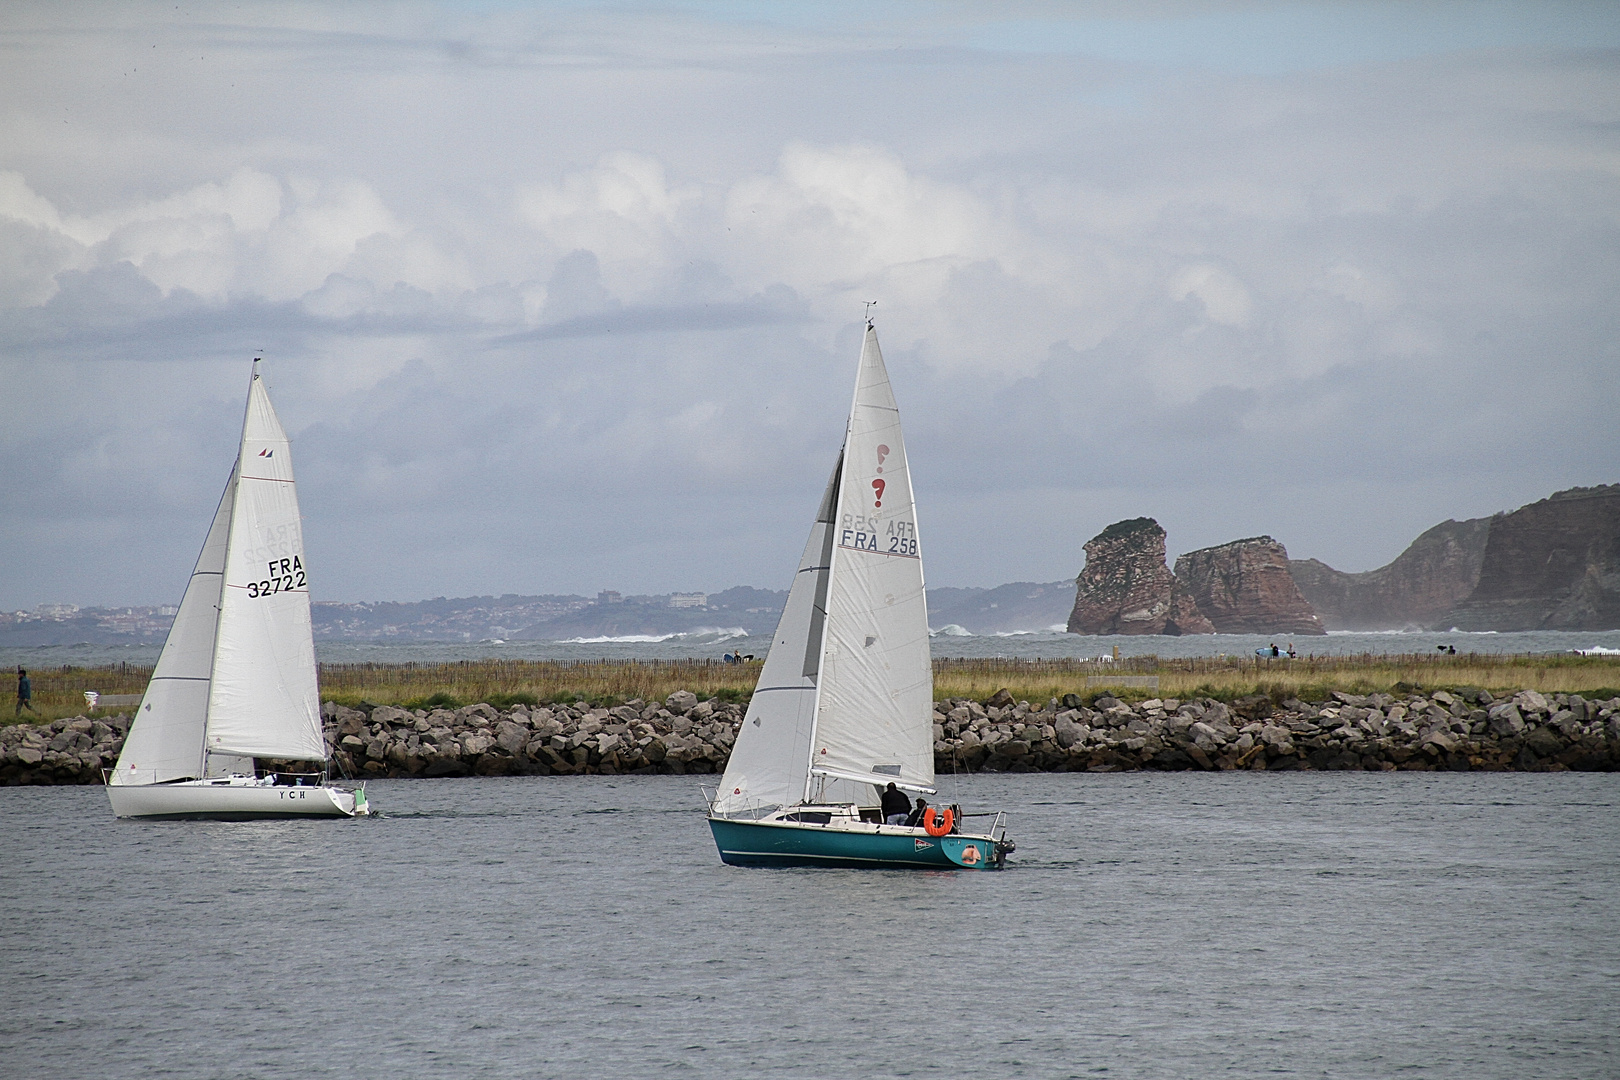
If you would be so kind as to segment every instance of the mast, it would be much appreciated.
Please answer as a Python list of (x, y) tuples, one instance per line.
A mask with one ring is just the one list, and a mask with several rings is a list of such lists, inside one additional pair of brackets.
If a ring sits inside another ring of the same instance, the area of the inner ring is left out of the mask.
[[(252, 405), (252, 391), (254, 383), (259, 379), (258, 366), (262, 358), (254, 357), (252, 365), (248, 392), (245, 399), (242, 430), (239, 440), (239, 451), (234, 464), (230, 487), (230, 507), (225, 524), (227, 539), (231, 536), (234, 519), (241, 494), (240, 475), (247, 434), (248, 418)], [(207, 775), (208, 741), (209, 727), (213, 717), (213, 696), (210, 692), (209, 706), (205, 714), (198, 775), (199, 780)], [(224, 576), (222, 572), (220, 596), (216, 602), (216, 612), (212, 660), (210, 664), (210, 675), (212, 679), (214, 665), (218, 658), (220, 628), (223, 622), (221, 616), (224, 604)], [(226, 562), (228, 566), (228, 549)]]

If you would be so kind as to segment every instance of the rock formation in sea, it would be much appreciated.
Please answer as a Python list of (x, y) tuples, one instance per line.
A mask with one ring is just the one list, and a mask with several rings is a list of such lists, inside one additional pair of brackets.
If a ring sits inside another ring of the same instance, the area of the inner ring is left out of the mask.
[(1076, 598), (1067, 626), (1069, 633), (1120, 635), (1163, 634), (1170, 611), (1173, 577), (1166, 563), (1165, 532), (1154, 519), (1143, 517), (1113, 523), (1084, 545), (1086, 562), (1076, 581)]
[(1212, 634), (1218, 632), (1215, 626), (1199, 608), (1185, 581), (1177, 576), (1172, 586), (1169, 604), (1169, 610), (1162, 633), (1170, 635)]
[(1250, 633), (1288, 635), (1325, 635), (1326, 629), (1293, 580), (1285, 547), (1269, 536), (1257, 536), (1191, 552), (1177, 558), (1174, 572), (1198, 610), (1219, 633)]
[(1432, 624), (1438, 629), (1485, 630), (1592, 630), (1620, 628), (1620, 484), (1567, 490), (1492, 519), (1477, 584), (1467, 598)]
[(1356, 573), (1341, 572), (1316, 559), (1290, 560), (1289, 567), (1297, 587), (1328, 630), (1420, 629), (1429, 627), (1469, 596), (1478, 583), (1492, 518), (1479, 518), (1462, 521), (1448, 520), (1422, 533), (1393, 562), (1374, 570)]

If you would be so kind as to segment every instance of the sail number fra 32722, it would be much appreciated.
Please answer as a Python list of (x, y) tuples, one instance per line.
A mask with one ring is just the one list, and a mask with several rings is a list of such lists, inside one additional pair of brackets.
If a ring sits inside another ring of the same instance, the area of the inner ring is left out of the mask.
[(306, 588), (306, 576), (299, 557), (295, 555), (289, 558), (271, 560), (266, 563), (268, 576), (258, 581), (250, 581), (246, 587), (249, 598), (259, 598)]

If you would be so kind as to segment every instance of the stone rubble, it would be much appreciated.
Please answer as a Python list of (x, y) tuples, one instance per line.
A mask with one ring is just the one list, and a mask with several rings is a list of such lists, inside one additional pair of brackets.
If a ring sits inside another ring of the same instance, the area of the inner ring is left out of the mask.
[[(935, 703), (934, 718), (936, 772), (1106, 771), (1207, 769), (1620, 771), (1620, 696), (1604, 701), (1524, 690), (1501, 700), (1476, 687), (1403, 695), (1334, 693), (1329, 701), (1313, 703), (1255, 695), (1235, 701), (1155, 699), (1130, 704), (1103, 693), (1088, 704), (1074, 694), (1039, 705), (1013, 699), (1005, 689), (983, 703), (955, 697)], [(723, 770), (743, 716), (744, 706), (677, 691), (662, 703), (635, 700), (613, 707), (567, 704), (499, 711), (489, 705), (411, 711), (386, 705), (352, 710), (328, 701), (322, 708), (335, 773), (352, 778), (604, 774), (710, 774)], [(0, 785), (98, 783), (117, 760), (130, 721), (122, 715), (0, 727)]]

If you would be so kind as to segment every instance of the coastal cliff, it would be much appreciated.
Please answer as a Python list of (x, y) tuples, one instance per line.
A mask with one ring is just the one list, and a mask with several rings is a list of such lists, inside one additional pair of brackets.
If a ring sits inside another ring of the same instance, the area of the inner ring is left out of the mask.
[(1478, 582), (1493, 518), (1479, 518), (1462, 521), (1448, 520), (1422, 533), (1393, 562), (1372, 571), (1353, 573), (1338, 571), (1316, 559), (1289, 560), (1291, 576), (1303, 596), (1328, 630), (1420, 629), (1431, 626), (1469, 596)]
[(1269, 536), (1258, 536), (1195, 551), (1177, 557), (1174, 573), (1198, 611), (1213, 625), (1215, 632), (1306, 635), (1326, 634), (1326, 629), (1292, 579), (1285, 547)]
[(1620, 484), (1566, 490), (1491, 520), (1477, 584), (1466, 599), (1433, 623), (1436, 629), (1487, 630), (1594, 630), (1620, 627), (1620, 488)]

